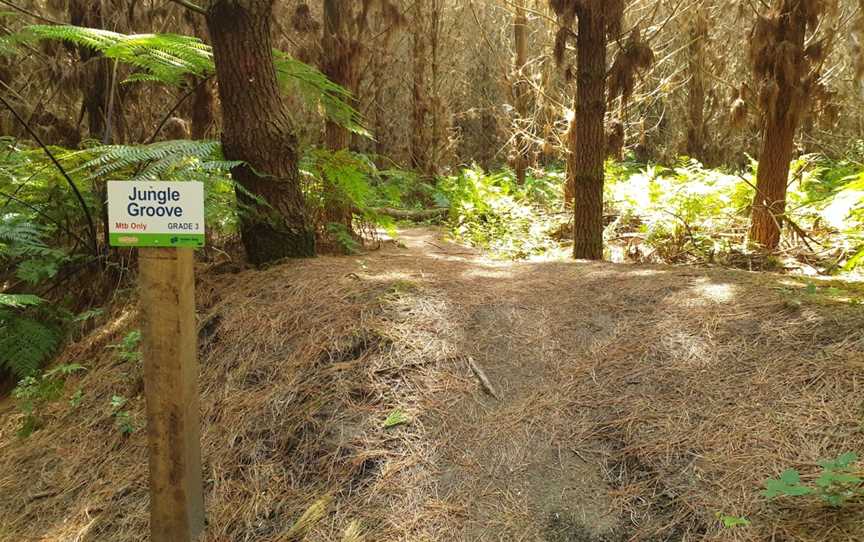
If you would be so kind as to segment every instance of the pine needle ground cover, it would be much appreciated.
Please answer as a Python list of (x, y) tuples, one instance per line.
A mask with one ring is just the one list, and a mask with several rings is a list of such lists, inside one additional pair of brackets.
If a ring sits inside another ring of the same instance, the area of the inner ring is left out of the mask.
[[(200, 267), (198, 294), (207, 541), (405, 541), (498, 540), (576, 541), (681, 540), (737, 541), (782, 540), (827, 541), (864, 539), (861, 502), (834, 509), (815, 499), (765, 499), (763, 482), (795, 467), (806, 482), (818, 475), (820, 460), (863, 449), (860, 372), (864, 363), (864, 315), (861, 286), (839, 282), (809, 283), (794, 277), (729, 270), (546, 261), (513, 263), (486, 259), (475, 251), (440, 240), (441, 232), (419, 229), (400, 233), (400, 243), (349, 258), (326, 257), (256, 271), (225, 264)], [(57, 362), (84, 366), (66, 379), (65, 399), (45, 407), (42, 427), (25, 440), (17, 436), (22, 415), (9, 399), (0, 408), (0, 540), (144, 541), (147, 531), (146, 433), (140, 362), (134, 355), (135, 299), (107, 311), (99, 328), (66, 349)], [(486, 393), (471, 366), (480, 367), (501, 400)]]

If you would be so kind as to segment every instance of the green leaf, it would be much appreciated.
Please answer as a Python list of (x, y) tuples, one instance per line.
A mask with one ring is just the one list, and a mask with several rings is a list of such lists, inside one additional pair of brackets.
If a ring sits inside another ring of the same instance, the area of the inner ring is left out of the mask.
[(746, 518), (742, 516), (731, 516), (722, 514), (718, 512), (716, 515), (718, 519), (722, 522), (725, 528), (734, 528), (742, 526), (747, 526), (752, 523)]
[(41, 304), (44, 300), (37, 296), (29, 294), (4, 294), (0, 293), (0, 307), (23, 308), (27, 306), (35, 306)]
[(781, 473), (780, 480), (788, 484), (795, 484), (800, 483), (800, 475), (798, 471), (794, 469), (788, 469)]
[(401, 409), (397, 409), (390, 413), (384, 423), (384, 427), (385, 429), (394, 427), (400, 425), (410, 423), (410, 419)]
[(810, 494), (814, 491), (806, 486), (800, 484), (800, 475), (796, 469), (788, 469), (781, 474), (780, 479), (769, 479), (764, 482), (766, 489), (761, 493), (766, 497), (770, 499), (780, 496), (801, 496)]

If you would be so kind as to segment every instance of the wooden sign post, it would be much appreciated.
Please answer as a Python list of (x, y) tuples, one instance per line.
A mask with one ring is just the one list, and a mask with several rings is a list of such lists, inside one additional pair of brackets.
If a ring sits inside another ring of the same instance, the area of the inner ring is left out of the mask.
[(204, 527), (204, 514), (200, 435), (197, 345), (197, 328), (195, 310), (194, 249), (204, 244), (203, 188), (200, 183), (162, 183), (110, 182), (108, 187), (110, 236), (112, 246), (139, 246), (139, 279), (142, 320), (144, 379), (149, 447), (150, 493), (150, 542), (190, 542), (198, 539)]

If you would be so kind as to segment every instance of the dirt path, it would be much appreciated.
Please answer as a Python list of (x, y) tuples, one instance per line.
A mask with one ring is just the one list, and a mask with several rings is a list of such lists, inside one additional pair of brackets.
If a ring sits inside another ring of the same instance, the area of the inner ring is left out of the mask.
[[(776, 276), (767, 277), (731, 271), (561, 262), (518, 263), (489, 261), (473, 251), (441, 241), (433, 231), (403, 231), (404, 255), (379, 259), (382, 273), (404, 272), (418, 289), (401, 300), (409, 306), (437, 305), (447, 346), (459, 355), (436, 382), (463, 382), (450, 392), (457, 398), (434, 397), (428, 404), (425, 440), (433, 479), (428, 490), (448, 505), (439, 523), (431, 522), (418, 538), (441, 540), (620, 541), (643, 540), (761, 539), (766, 531), (749, 528), (734, 533), (720, 530), (715, 514), (773, 514), (772, 531), (781, 532), (788, 527), (804, 539), (821, 537), (819, 526), (783, 525), (783, 513), (767, 511), (758, 494), (762, 479), (791, 464), (816, 460), (862, 444), (854, 429), (814, 446), (807, 436), (821, 432), (818, 419), (830, 426), (851, 428), (861, 421), (857, 401), (825, 397), (826, 389), (856, 388), (841, 374), (860, 374), (863, 344), (862, 311), (841, 303), (802, 308), (793, 292), (802, 285)], [(500, 399), (493, 397), (470, 370), (469, 358), (482, 368)], [(430, 322), (429, 314), (417, 311), (406, 316), (410, 327), (421, 329)], [(859, 511), (830, 521), (847, 526), (862, 518)], [(850, 533), (828, 535), (830, 540), (858, 536)]]
[[(840, 284), (807, 289), (801, 280), (731, 271), (563, 262), (493, 262), (473, 250), (444, 241), (434, 229), (401, 231), (398, 242), (361, 256), (294, 262), (259, 272), (225, 264), (201, 270), (199, 288), (203, 441), (209, 542), (285, 541), (305, 509), (329, 496), (323, 513), (309, 515), (307, 540), (352, 542), (479, 541), (595, 542), (709, 540), (864, 540), (862, 508), (856, 504), (836, 513), (808, 500), (769, 504), (758, 494), (762, 480), (792, 465), (811, 477), (817, 461), (850, 450), (864, 451), (860, 389), (864, 368), (864, 315), (860, 288)], [(10, 407), (0, 414), (0, 540), (138, 541), (147, 538), (146, 432), (119, 436), (108, 403), (113, 395), (127, 396), (132, 419), (144, 426), (139, 367), (120, 364), (109, 346), (134, 327), (134, 312), (118, 306), (103, 327), (70, 347), (62, 359), (87, 365), (87, 375), (66, 386), (84, 389), (84, 401), (74, 410), (60, 403), (45, 411), (46, 427), (24, 442), (13, 435), (20, 418)], [(730, 531), (720, 526), (716, 513), (748, 517), (752, 525)], [(484, 374), (493, 391), (484, 388), (472, 365)], [(387, 417), (406, 422), (385, 428)]]

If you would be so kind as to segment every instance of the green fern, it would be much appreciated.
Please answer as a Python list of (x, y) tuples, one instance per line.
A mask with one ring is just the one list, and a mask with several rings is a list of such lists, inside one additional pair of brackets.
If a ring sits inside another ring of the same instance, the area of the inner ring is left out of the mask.
[(0, 313), (0, 368), (7, 370), (17, 377), (22, 378), (34, 375), (55, 351), (60, 343), (61, 335), (57, 329), (32, 319), (7, 313)]
[[(0, 310), (4, 308), (24, 308), (30, 306), (36, 306), (42, 303), (42, 299), (35, 295), (29, 294), (6, 294), (0, 293)], [(4, 313), (0, 312), (0, 319)]]
[(44, 231), (41, 226), (14, 216), (0, 217), (0, 259), (31, 255), (40, 255), (50, 250), (43, 241)]
[(127, 35), (106, 30), (68, 25), (33, 25), (27, 27), (20, 35), (20, 39), (25, 40), (43, 39), (64, 41), (95, 50), (107, 57), (137, 67), (145, 72), (133, 74), (131, 81), (146, 79), (177, 85), (182, 84), (186, 75), (205, 76), (213, 73), (214, 68), (212, 52), (208, 46), (195, 37), (170, 34), (153, 34)]
[[(126, 79), (126, 83), (147, 81), (178, 85), (184, 84), (187, 76), (203, 77), (215, 74), (215, 65), (211, 47), (194, 37), (172, 34), (153, 34), (127, 35), (106, 30), (68, 25), (31, 25), (14, 38), (22, 41), (46, 39), (64, 41), (95, 50), (116, 61), (134, 66), (140, 70)], [(350, 105), (352, 97), (349, 91), (328, 79), (322, 72), (291, 57), (282, 51), (274, 50), (274, 68), (283, 87), (292, 87), (311, 106), (320, 105), (331, 120), (351, 131), (369, 137), (359, 112)]]
[(173, 140), (144, 145), (113, 145), (96, 147), (88, 151), (96, 156), (73, 171), (91, 170), (90, 178), (106, 178), (123, 171), (136, 170), (128, 179), (134, 181), (146, 181), (166, 178), (169, 174), (180, 176), (191, 170), (200, 169), (207, 171), (228, 171), (242, 162), (227, 161), (222, 157), (221, 144), (217, 141)]
[(329, 119), (352, 132), (365, 137), (371, 137), (370, 133), (363, 125), (363, 119), (360, 113), (350, 105), (353, 99), (351, 92), (327, 78), (324, 74), (315, 68), (299, 61), (278, 50), (274, 50), (274, 62), (278, 78), (283, 87), (294, 87), (307, 104), (313, 105), (320, 103)]

